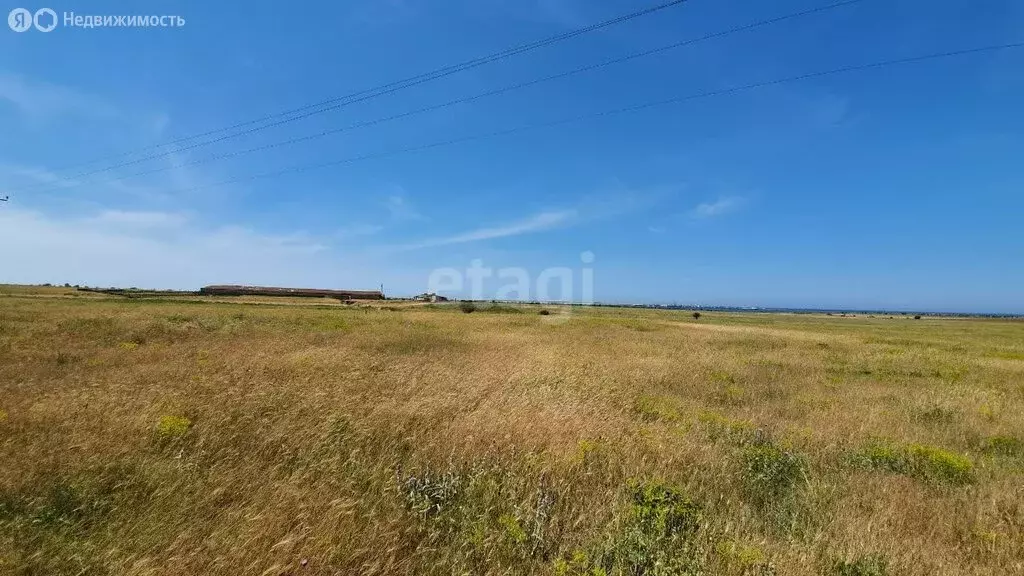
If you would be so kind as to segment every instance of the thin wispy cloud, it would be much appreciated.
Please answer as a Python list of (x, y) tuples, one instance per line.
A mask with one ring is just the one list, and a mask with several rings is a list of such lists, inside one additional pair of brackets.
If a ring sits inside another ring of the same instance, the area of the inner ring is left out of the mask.
[(703, 219), (715, 217), (735, 212), (744, 206), (745, 200), (740, 197), (733, 196), (719, 198), (718, 200), (699, 204), (688, 213), (692, 218)]
[(401, 246), (400, 249), (409, 250), (472, 242), (523, 235), (551, 229), (566, 224), (574, 218), (577, 214), (576, 210), (563, 210), (542, 212), (525, 219), (508, 224), (490, 227), (485, 227), (446, 237), (426, 240)]
[(426, 219), (403, 195), (393, 194), (386, 199), (385, 206), (389, 213), (392, 220), (398, 222), (402, 222), (420, 220)]
[(183, 226), (188, 220), (184, 214), (154, 211), (140, 211), (106, 210), (89, 219), (94, 223), (115, 226), (120, 226), (144, 229), (160, 229), (177, 228)]
[(37, 118), (46, 118), (68, 113), (85, 113), (98, 116), (110, 116), (116, 114), (116, 109), (98, 98), (61, 86), (32, 80), (24, 76), (0, 72), (0, 104), (5, 103), (14, 107), (22, 113)]
[(69, 178), (65, 178), (54, 172), (41, 167), (4, 164), (0, 164), (0, 187), (7, 189), (17, 189), (23, 187), (44, 185), (58, 188), (77, 186), (83, 182)]
[(5, 281), (22, 283), (65, 282), (104, 285), (188, 288), (217, 283), (288, 284), (317, 286), (343, 283), (342, 269), (346, 278), (359, 277), (361, 285), (374, 286), (378, 274), (355, 270), (357, 255), (345, 254), (347, 264), (315, 237), (303, 231), (280, 234), (262, 232), (246, 226), (226, 225), (207, 227), (186, 223), (174, 228), (156, 231), (133, 225), (111, 226), (110, 221), (129, 223), (173, 223), (179, 216), (171, 214), (106, 210), (83, 218), (52, 216), (36, 211), (10, 207), (0, 210), (0, 244), (20, 247), (0, 254), (0, 265)]

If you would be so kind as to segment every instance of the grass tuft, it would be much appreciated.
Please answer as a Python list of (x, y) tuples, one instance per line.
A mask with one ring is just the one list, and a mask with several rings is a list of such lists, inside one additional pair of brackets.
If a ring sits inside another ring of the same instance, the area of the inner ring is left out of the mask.
[(186, 417), (178, 415), (164, 415), (160, 417), (155, 429), (157, 437), (162, 440), (174, 440), (183, 437), (190, 429), (192, 425), (192, 421)]

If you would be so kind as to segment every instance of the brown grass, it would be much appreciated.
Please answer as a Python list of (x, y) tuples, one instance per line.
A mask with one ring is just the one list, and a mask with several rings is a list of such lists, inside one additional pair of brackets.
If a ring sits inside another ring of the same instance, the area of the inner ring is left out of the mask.
[(0, 574), (601, 574), (852, 574), (882, 566), (891, 574), (1006, 574), (1024, 570), (1024, 452), (1024, 324), (1018, 321), (880, 318), (706, 313), (696, 322), (685, 312), (552, 308), (553, 314), (461, 313), (455, 306), (359, 307), (205, 301), (199, 298), (150, 301), (74, 295), (73, 291), (1, 288), (0, 304)]

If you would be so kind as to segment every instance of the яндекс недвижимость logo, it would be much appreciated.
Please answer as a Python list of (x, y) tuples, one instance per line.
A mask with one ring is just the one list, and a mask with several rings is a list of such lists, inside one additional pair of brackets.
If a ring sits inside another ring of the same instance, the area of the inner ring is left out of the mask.
[[(176, 15), (137, 14), (131, 15), (116, 15), (76, 14), (72, 12), (64, 12), (62, 20), (64, 27), (85, 29), (100, 28), (179, 28), (184, 26), (186, 18)], [(34, 28), (41, 32), (50, 32), (58, 26), (58, 15), (52, 8), (42, 8), (33, 12), (25, 8), (14, 8), (8, 14), (8, 26), (15, 32), (22, 33)]]
[(15, 8), (8, 14), (8, 23), (10, 28), (16, 32), (23, 32), (27, 31), (34, 26), (38, 31), (45, 32), (50, 32), (58, 25), (57, 15), (55, 11), (49, 8), (42, 8), (33, 13), (27, 9), (23, 8)]

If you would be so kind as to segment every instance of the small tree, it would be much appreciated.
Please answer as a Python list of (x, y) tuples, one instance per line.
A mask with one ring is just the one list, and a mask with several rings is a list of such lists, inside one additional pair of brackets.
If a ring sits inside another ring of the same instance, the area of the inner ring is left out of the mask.
[(701, 318), (701, 313), (696, 311), (692, 313), (692, 315), (695, 320), (699, 320), (700, 316)]

